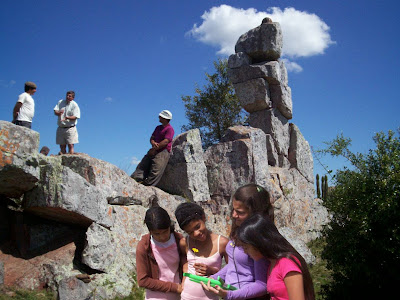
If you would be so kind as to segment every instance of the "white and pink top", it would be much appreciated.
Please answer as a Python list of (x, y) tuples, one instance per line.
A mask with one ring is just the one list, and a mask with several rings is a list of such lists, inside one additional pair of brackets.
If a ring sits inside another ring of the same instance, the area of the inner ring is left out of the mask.
[[(219, 249), (220, 236), (218, 236), (218, 249), (216, 253), (208, 257), (202, 257), (196, 256), (192, 249), (187, 238), (187, 244), (189, 249), (187, 253), (188, 269), (188, 273), (192, 274), (196, 274), (194, 267), (194, 263), (203, 263), (209, 266), (221, 269), (222, 259)], [(219, 296), (211, 292), (204, 290), (201, 284), (192, 281), (186, 278), (184, 284), (184, 288), (180, 298), (183, 300), (201, 300), (212, 299), (218, 300)]]
[[(155, 240), (151, 236), (151, 246), (153, 254), (156, 260), (159, 267), (159, 280), (169, 282), (180, 283), (179, 272), (179, 264), (180, 260), (178, 251), (174, 235), (172, 233), (169, 240), (165, 243), (161, 243)], [(180, 300), (180, 295), (176, 293), (166, 293), (158, 291), (153, 291), (146, 288), (146, 300)]]

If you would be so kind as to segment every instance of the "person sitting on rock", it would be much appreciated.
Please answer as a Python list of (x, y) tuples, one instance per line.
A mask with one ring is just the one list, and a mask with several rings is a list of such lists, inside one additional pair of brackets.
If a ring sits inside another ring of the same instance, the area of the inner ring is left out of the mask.
[(152, 147), (143, 158), (131, 176), (135, 180), (148, 186), (156, 186), (163, 174), (168, 162), (170, 156), (174, 131), (173, 127), (169, 124), (173, 114), (168, 110), (164, 110), (159, 113), (159, 121), (162, 125), (157, 126), (151, 136), (150, 141)]

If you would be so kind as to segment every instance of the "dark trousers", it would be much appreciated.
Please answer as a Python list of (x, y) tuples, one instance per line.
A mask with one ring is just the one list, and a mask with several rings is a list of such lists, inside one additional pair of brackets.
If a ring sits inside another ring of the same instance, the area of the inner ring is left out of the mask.
[(138, 165), (136, 169), (131, 176), (134, 179), (138, 181), (143, 181), (144, 185), (152, 186), (156, 186), (160, 180), (164, 172), (169, 160), (170, 156), (170, 152), (165, 149), (153, 156), (146, 154)]
[(15, 123), (15, 125), (26, 127), (30, 129), (31, 129), (31, 122), (25, 121), (20, 121), (16, 120)]

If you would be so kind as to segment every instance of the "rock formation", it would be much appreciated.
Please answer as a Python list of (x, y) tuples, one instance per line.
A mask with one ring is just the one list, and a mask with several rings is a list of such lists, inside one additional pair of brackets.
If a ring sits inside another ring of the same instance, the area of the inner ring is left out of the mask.
[(260, 26), (241, 36), (236, 46), (236, 53), (229, 58), (229, 74), (243, 107), (250, 113), (249, 126), (231, 127), (220, 142), (203, 151), (199, 131), (193, 130), (180, 134), (173, 141), (173, 153), (159, 187), (146, 187), (133, 180), (123, 171), (111, 164), (83, 154), (54, 156), (45, 156), (38, 153), (39, 134), (32, 130), (0, 120), (0, 284), (33, 289), (48, 287), (58, 291), (59, 299), (107, 299), (130, 294), (134, 281), (136, 244), (147, 230), (143, 223), (145, 211), (153, 205), (160, 205), (168, 211), (174, 220), (174, 209), (183, 201), (196, 201), (205, 209), (208, 228), (227, 236), (230, 230), (230, 196), (240, 186), (251, 181), (263, 186), (272, 194), (277, 226), (282, 233), (310, 263), (315, 259), (305, 244), (317, 236), (323, 224), (327, 222), (327, 210), (314, 198), (313, 175), (313, 163), (310, 148), (297, 126), (288, 122), (292, 117), (292, 100), (284, 63), (279, 61), (282, 45), (282, 37), (279, 24), (266, 20)]
[[(261, 25), (244, 34), (239, 38), (235, 47), (235, 53), (228, 58), (228, 74), (241, 104), (249, 114), (248, 122), (250, 126), (239, 126), (231, 127), (219, 143), (211, 146), (202, 154), (199, 140), (194, 147), (197, 159), (203, 155), (207, 171), (207, 182), (202, 174), (200, 179), (197, 172), (193, 172), (191, 180), (197, 182), (198, 189), (209, 190), (212, 207), (220, 211), (229, 205), (231, 195), (242, 184), (253, 182), (264, 186), (273, 196), (277, 226), (290, 228), (295, 231), (298, 238), (304, 242), (308, 242), (317, 236), (322, 226), (327, 220), (327, 212), (318, 199), (314, 199), (313, 170), (313, 160), (310, 147), (297, 126), (289, 121), (293, 115), (293, 107), (287, 72), (283, 61), (279, 60), (282, 50), (282, 33), (279, 25), (266, 17)], [(175, 147), (176, 139), (173, 145), (173, 154), (171, 160), (171, 167), (189, 160), (179, 147)], [(163, 176), (163, 182), (174, 182), (174, 185), (183, 185), (178, 190), (186, 190), (185, 182), (168, 173)], [(186, 193), (187, 199), (196, 200), (192, 197)]]

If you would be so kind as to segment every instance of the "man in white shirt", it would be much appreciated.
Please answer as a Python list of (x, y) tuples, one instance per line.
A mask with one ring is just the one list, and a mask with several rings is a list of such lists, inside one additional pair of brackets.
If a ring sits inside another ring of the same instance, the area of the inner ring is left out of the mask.
[(36, 83), (31, 82), (25, 82), (25, 93), (20, 94), (17, 102), (13, 110), (13, 123), (17, 125), (26, 127), (31, 129), (31, 125), (34, 114), (35, 106), (34, 100), (32, 97), (35, 93), (37, 89)]
[(74, 154), (74, 144), (78, 143), (78, 133), (76, 127), (77, 121), (80, 117), (80, 110), (78, 104), (74, 101), (75, 95), (75, 91), (68, 91), (66, 94), (66, 99), (59, 100), (57, 104), (54, 108), (54, 112), (58, 117), (58, 127), (56, 135), (56, 143), (60, 145), (60, 154), (66, 154), (66, 147), (68, 144), (69, 154)]

